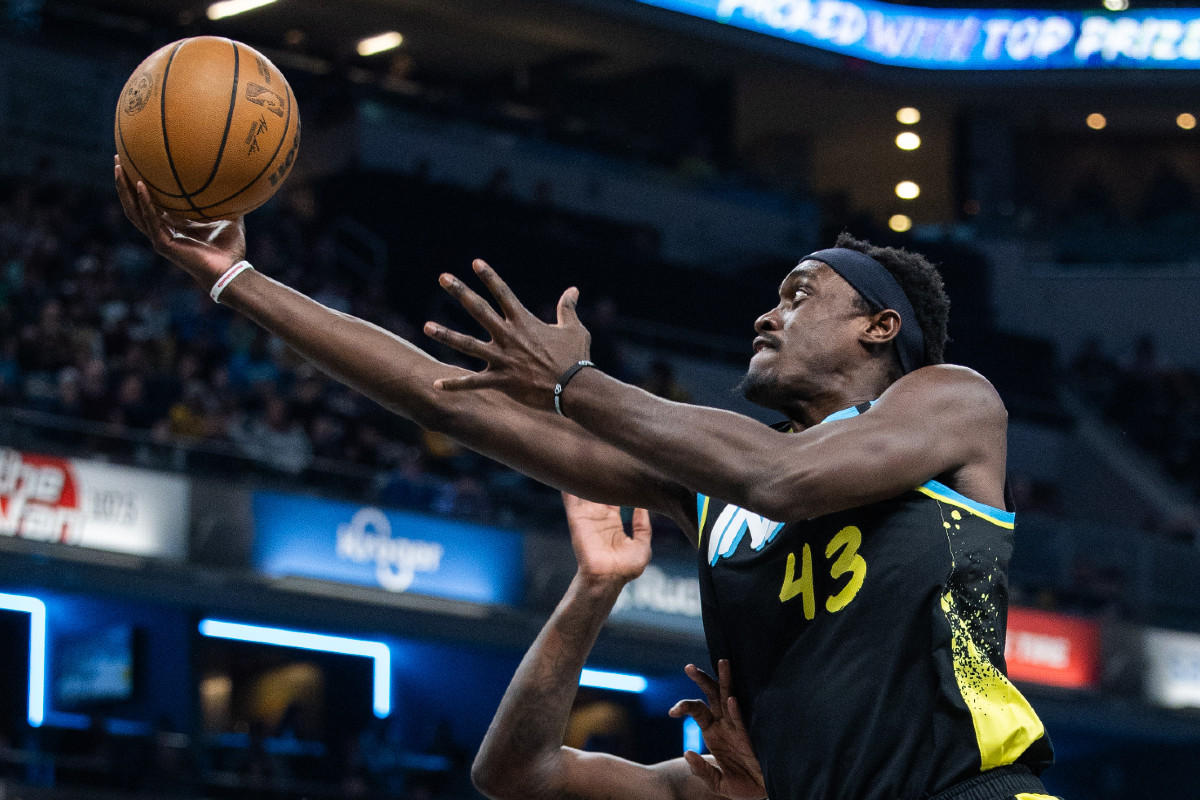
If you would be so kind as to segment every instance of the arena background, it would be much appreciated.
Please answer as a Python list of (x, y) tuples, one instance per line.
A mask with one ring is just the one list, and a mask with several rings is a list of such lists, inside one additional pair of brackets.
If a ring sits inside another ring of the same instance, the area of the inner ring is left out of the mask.
[[(600, 365), (661, 395), (760, 414), (731, 392), (748, 359), (751, 326), (796, 258), (843, 231), (924, 251), (941, 264), (953, 301), (949, 359), (978, 368), (999, 387), (1011, 414), (1010, 474), (1020, 509), (1007, 657), (1012, 674), (1047, 723), (1059, 753), (1046, 787), (1073, 800), (1195, 798), (1200, 791), (1200, 326), (1196, 325), (1200, 196), (1200, 11), (1173, 3), (1030, 2), (1010, 4), (652, 0), (285, 0), (216, 20), (203, 2), (6, 0), (0, 15), (0, 797), (476, 797), (466, 771), (513, 669), (574, 571), (556, 494), (391, 416), (314, 372), (278, 343), (212, 303), (151, 253), (122, 215), (111, 185), (112, 113), (125, 78), (152, 49), (184, 36), (215, 34), (241, 39), (267, 53), (292, 81), (305, 125), (299, 160), (282, 194), (247, 221), (255, 267), (417, 341), (426, 318), (465, 324), (436, 288), (436, 275), (486, 256), (538, 310), (577, 283)], [(651, 570), (627, 591), (596, 651), (568, 731), (572, 743), (648, 761), (677, 756), (698, 734), (665, 715), (674, 700), (695, 694), (681, 666), (706, 662), (693, 560), (679, 531), (659, 523)], [(394, 30), (400, 47), (359, 56), (360, 40)]]

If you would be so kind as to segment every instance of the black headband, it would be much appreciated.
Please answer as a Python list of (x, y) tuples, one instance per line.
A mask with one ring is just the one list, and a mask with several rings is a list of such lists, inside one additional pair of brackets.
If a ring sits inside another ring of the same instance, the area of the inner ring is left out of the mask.
[(896, 340), (898, 352), (904, 374), (912, 371), (926, 364), (924, 337), (911, 302), (894, 276), (880, 263), (865, 253), (847, 248), (834, 248), (817, 251), (806, 256), (800, 261), (815, 260), (826, 264), (851, 285), (874, 310), (892, 309), (900, 315), (901, 328)]

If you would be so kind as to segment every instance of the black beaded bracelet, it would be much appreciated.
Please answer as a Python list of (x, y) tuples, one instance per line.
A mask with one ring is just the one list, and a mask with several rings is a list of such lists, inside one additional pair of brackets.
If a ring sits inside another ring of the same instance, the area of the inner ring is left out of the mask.
[(557, 413), (561, 416), (565, 416), (561, 403), (561, 398), (566, 386), (578, 372), (587, 367), (596, 367), (594, 363), (588, 360), (581, 360), (569, 367), (558, 380), (554, 388), (554, 406)]

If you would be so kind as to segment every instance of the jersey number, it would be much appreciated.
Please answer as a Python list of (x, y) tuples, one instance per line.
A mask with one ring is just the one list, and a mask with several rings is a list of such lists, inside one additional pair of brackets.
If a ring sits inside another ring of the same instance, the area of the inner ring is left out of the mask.
[[(826, 598), (825, 605), (829, 612), (834, 613), (846, 607), (854, 598), (862, 587), (867, 569), (866, 561), (858, 552), (862, 542), (862, 532), (857, 526), (847, 526), (832, 537), (825, 549), (825, 558), (834, 562), (830, 565), (830, 575), (835, 580), (849, 573), (851, 578), (838, 593)], [(813, 577), (812, 555), (810, 545), (805, 542), (801, 555), (800, 576), (796, 577), (796, 553), (789, 553), (782, 587), (779, 595), (782, 603), (801, 595), (805, 619), (810, 620), (815, 618), (816, 604)]]

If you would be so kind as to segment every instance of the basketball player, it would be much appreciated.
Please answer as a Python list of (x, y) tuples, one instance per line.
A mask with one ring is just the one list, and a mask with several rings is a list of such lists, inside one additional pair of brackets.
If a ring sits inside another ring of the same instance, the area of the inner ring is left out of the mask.
[(489, 265), (476, 261), (474, 269), (496, 299), (500, 313), (456, 277), (442, 274), (440, 282), (492, 336), (488, 343), (427, 323), (426, 334), (489, 364), (477, 375), (439, 363), (409, 343), (362, 321), (330, 310), (247, 267), (243, 221), (196, 223), (172, 219), (154, 206), (144, 186), (130, 186), (117, 165), (117, 186), (126, 212), (159, 251), (218, 299), (269, 330), (324, 370), (395, 411), (544, 482), (597, 502), (641, 507), (673, 516), (697, 541), (706, 634), (713, 662), (727, 658), (771, 800), (886, 800), (935, 797), (939, 800), (1027, 800), (1045, 791), (1036, 776), (1053, 758), (1041, 720), (1004, 674), (1003, 649), (1014, 517), (1005, 500), (1006, 412), (992, 385), (974, 371), (942, 363), (948, 305), (938, 272), (920, 256), (841, 236), (837, 247), (804, 257), (780, 284), (778, 304), (755, 322), (754, 353), (742, 388), (748, 399), (784, 414), (788, 421), (773, 428), (733, 413), (670, 402), (609, 377), (588, 362), (589, 334), (574, 315), (578, 292), (564, 292), (553, 326), (533, 318)]
[(617, 797), (638, 800), (757, 800), (766, 796), (761, 773), (730, 691), (728, 663), (721, 661), (720, 684), (689, 665), (688, 673), (701, 687), (710, 701), (681, 701), (670, 712), (672, 716), (692, 715), (703, 728), (706, 743), (715, 755), (706, 758), (690, 751), (682, 758), (648, 766), (604, 754), (579, 751), (562, 745), (581, 671), (604, 622), (625, 585), (640, 575), (650, 559), (650, 516), (643, 510), (634, 511), (632, 538), (625, 534), (618, 508), (594, 503), (563, 493), (578, 570), (567, 593), (523, 659), (508, 688), (473, 764), (472, 778), (479, 790), (495, 800), (534, 800), (545, 798), (600, 800)]

